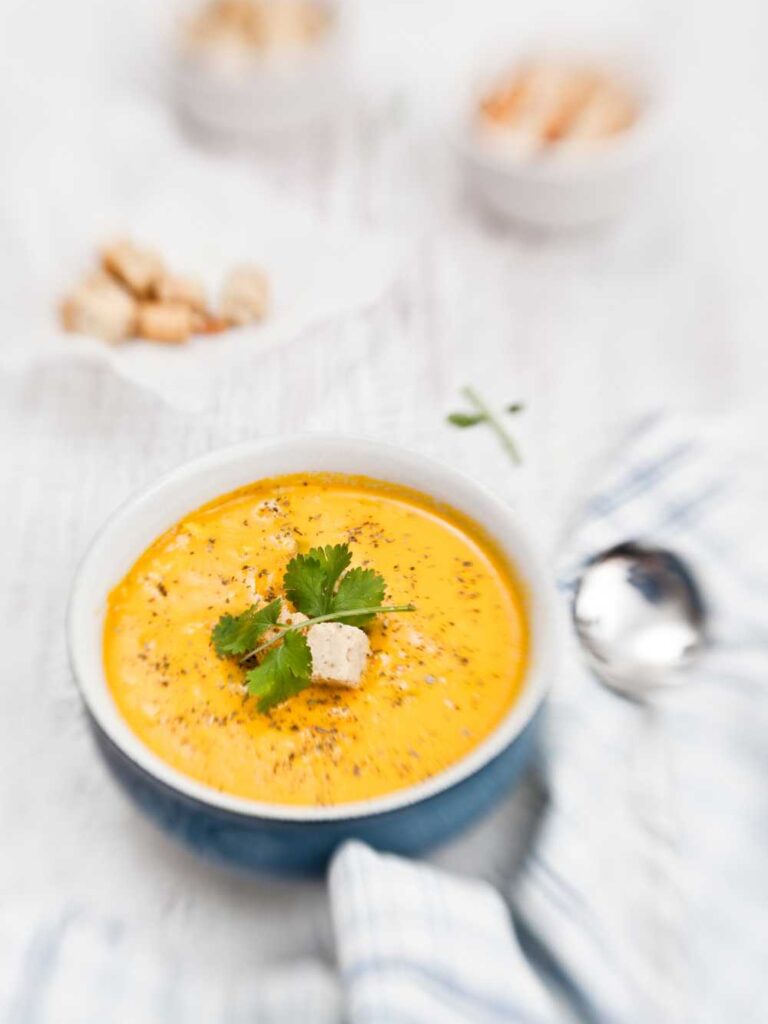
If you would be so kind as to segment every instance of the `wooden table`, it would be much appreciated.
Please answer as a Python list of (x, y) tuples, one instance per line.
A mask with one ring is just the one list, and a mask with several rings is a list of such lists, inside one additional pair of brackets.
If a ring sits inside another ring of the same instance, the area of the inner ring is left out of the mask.
[[(17, 369), (0, 375), (0, 627), (3, 637), (3, 709), (0, 719), (1, 904), (8, 897), (81, 902), (151, 933), (155, 940), (230, 969), (328, 947), (328, 923), (320, 887), (249, 880), (200, 863), (156, 832), (118, 793), (93, 753), (66, 662), (62, 624), (71, 573), (92, 532), (116, 503), (160, 472), (218, 445), (265, 433), (328, 430), (380, 437), (440, 455), (495, 487), (527, 517), (543, 545), (554, 549), (595, 464), (634, 417), (657, 405), (714, 415), (765, 404), (768, 338), (765, 225), (768, 160), (763, 12), (759, 1), (739, 4), (739, 17), (725, 21), (697, 3), (680, 3), (670, 15), (645, 5), (586, 3), (592, 24), (621, 17), (655, 32), (674, 56), (681, 105), (666, 170), (623, 222), (604, 232), (551, 237), (502, 230), (479, 216), (460, 188), (435, 103), (477, 33), (477, 19), (514, 19), (507, 3), (374, 0), (356, 4), (359, 75), (370, 87), (341, 131), (241, 158), (253, 165), (254, 180), (327, 213), (402, 232), (408, 243), (397, 284), (372, 311), (328, 325), (265, 357), (251, 376), (233, 373), (204, 415), (181, 414), (100, 369), (63, 363)], [(48, 13), (53, 23), (41, 41), (32, 7), (15, 12), (10, 60), (0, 62), (12, 125), (44, 143), (57, 118), (83, 118), (90, 109), (69, 103), (72, 93), (99, 94), (105, 109), (126, 92), (160, 103), (151, 31), (154, 5), (76, 1)], [(530, 788), (438, 859), (451, 866), (501, 878), (513, 862), (538, 795)], [(495, 403), (523, 400), (528, 408), (517, 424), (525, 465), (515, 470), (485, 431), (455, 432), (443, 422), (461, 386), (472, 381)], [(51, 119), (25, 124), (23, 103), (47, 87)], [(23, 280), (24, 246), (3, 255), (13, 280)], [(569, 18), (566, 4), (543, 5), (551, 19)]]

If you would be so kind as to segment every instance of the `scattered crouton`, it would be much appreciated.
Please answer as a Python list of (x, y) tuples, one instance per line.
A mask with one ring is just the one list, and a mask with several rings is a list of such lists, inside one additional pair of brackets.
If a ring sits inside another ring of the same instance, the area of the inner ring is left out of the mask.
[(248, 266), (241, 266), (232, 270), (227, 276), (223, 285), (219, 310), (221, 317), (235, 325), (242, 325), (263, 319), (268, 311), (269, 299), (269, 288), (266, 276), (259, 268)]
[(103, 250), (101, 256), (103, 268), (124, 284), (137, 298), (149, 297), (165, 272), (163, 260), (155, 250), (137, 246), (128, 240), (120, 240), (107, 245)]
[(221, 333), (230, 329), (231, 325), (228, 321), (222, 318), (208, 312), (202, 312), (193, 311), (193, 329), (195, 334), (199, 334), (212, 335)]
[(193, 329), (193, 313), (189, 306), (178, 302), (146, 302), (139, 305), (137, 326), (139, 338), (168, 343), (180, 343), (187, 340)]
[(296, 625), (307, 621), (307, 616), (300, 612), (291, 612), (284, 604), (281, 608), (278, 618), (278, 622), (282, 625)]
[[(266, 631), (261, 639), (261, 643), (269, 643), (278, 638), (280, 628), (289, 625), (297, 625), (307, 620), (307, 616), (300, 612), (290, 612), (284, 603), (279, 613), (277, 622), (277, 626)], [(257, 595), (256, 602), (261, 603), (264, 599)]]
[(209, 0), (197, 6), (196, 14), (187, 22), (182, 24), (183, 41), (195, 50), (219, 50), (247, 54), (263, 51), (289, 51), (312, 44), (328, 30), (332, 17), (327, 5), (313, 0), (280, 0), (279, 4), (267, 0)]
[(480, 102), (478, 113), (483, 127), (501, 135), (519, 157), (530, 157), (547, 153), (556, 148), (562, 151), (585, 149), (603, 143), (631, 126), (638, 116), (636, 99), (622, 82), (606, 70), (570, 62), (541, 59), (522, 65), (503, 78)]
[(207, 302), (205, 290), (201, 282), (194, 278), (168, 273), (164, 273), (154, 287), (154, 298), (162, 302), (168, 302), (181, 303), (188, 306), (195, 312), (202, 313), (207, 312)]
[(129, 337), (135, 329), (136, 315), (136, 302), (126, 291), (105, 274), (97, 273), (87, 278), (63, 300), (60, 310), (62, 324), (65, 330), (95, 336), (111, 343), (117, 343)]
[(104, 247), (100, 255), (100, 269), (86, 277), (60, 304), (60, 319), (65, 330), (99, 337), (112, 342), (134, 336), (165, 343), (182, 343), (192, 335), (214, 335), (228, 330), (234, 326), (262, 319), (267, 312), (269, 287), (265, 275), (258, 268), (242, 266), (229, 273), (224, 285), (221, 310), (214, 312), (209, 308), (204, 287), (196, 278), (168, 271), (161, 256), (153, 250), (136, 245), (128, 240), (118, 240)]
[(312, 657), (312, 681), (351, 687), (359, 686), (370, 646), (366, 633), (357, 627), (336, 623), (320, 623), (310, 627), (306, 634)]

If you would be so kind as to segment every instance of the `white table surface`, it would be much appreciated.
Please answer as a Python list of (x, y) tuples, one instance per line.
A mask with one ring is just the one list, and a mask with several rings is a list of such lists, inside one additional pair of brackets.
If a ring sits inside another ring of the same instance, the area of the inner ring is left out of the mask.
[[(513, 29), (530, 15), (500, 1), (364, 0), (354, 4), (359, 67), (374, 84), (351, 121), (334, 135), (239, 157), (253, 167), (254, 187), (278, 188), (297, 203), (403, 233), (409, 242), (396, 284), (371, 311), (333, 322), (262, 358), (251, 374), (233, 373), (209, 410), (195, 415), (176, 411), (103, 368), (63, 361), (0, 373), (0, 631), (3, 654), (3, 703), (0, 715), (0, 905), (7, 899), (55, 902), (66, 896), (150, 932), (155, 940), (231, 970), (327, 947), (327, 924), (321, 887), (242, 878), (200, 862), (149, 826), (118, 792), (93, 752), (66, 663), (62, 622), (72, 572), (95, 527), (118, 502), (162, 471), (218, 445), (269, 432), (335, 430), (386, 438), (441, 455), (496, 487), (528, 517), (542, 544), (553, 548), (593, 463), (633, 417), (657, 405), (714, 415), (752, 408), (763, 418), (768, 370), (768, 291), (765, 287), (768, 71), (764, 58), (766, 17), (762, 3), (658, 5), (594, 1), (581, 5), (583, 28), (629, 27), (654, 39), (670, 58), (679, 88), (677, 126), (663, 174), (624, 221), (606, 232), (557, 238), (504, 232), (478, 216), (458, 188), (449, 151), (431, 114), (434, 99), (494, 18)], [(14, 144), (44, 147), (47, 135), (71, 124), (79, 139), (90, 117), (96, 143), (111, 103), (128, 94), (163, 103), (153, 4), (81, 0), (45, 7), (7, 0), (0, 25), (0, 86), (5, 164), (0, 186), (32, 209), (37, 202), (13, 177)], [(513, 862), (537, 795), (528, 789), (437, 859), (448, 865), (496, 877)], [(522, 400), (530, 407), (518, 424), (526, 465), (515, 471), (483, 432), (453, 433), (442, 421), (468, 381), (499, 402)], [(25, 289), (24, 266), (35, 240), (11, 235), (0, 250), (6, 288)], [(575, 21), (569, 4), (535, 4), (539, 22), (562, 27)], [(3, 347), (25, 345), (16, 323), (0, 337)], [(74, 180), (66, 184), (74, 203), (86, 203)], [(63, 191), (52, 165), (50, 187)]]

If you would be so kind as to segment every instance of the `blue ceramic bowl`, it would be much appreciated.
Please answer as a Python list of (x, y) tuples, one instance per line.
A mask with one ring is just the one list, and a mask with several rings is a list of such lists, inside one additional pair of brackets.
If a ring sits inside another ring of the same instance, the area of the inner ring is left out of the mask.
[[(203, 855), (261, 871), (308, 874), (321, 871), (335, 848), (347, 838), (358, 838), (379, 849), (415, 856), (451, 837), (494, 805), (522, 774), (533, 752), (535, 729), (555, 658), (555, 612), (551, 587), (524, 534), (502, 502), (470, 479), (429, 459), (379, 443), (317, 434), (252, 442), (218, 451), (179, 468), (121, 507), (104, 526), (87, 553), (74, 584), (68, 616), (68, 638), (71, 662), (99, 750), (115, 777), (150, 818)], [(360, 474), (416, 488), (472, 517), (496, 540), (523, 584), (531, 632), (531, 656), (521, 696), (494, 732), (468, 755), (431, 779), (382, 797), (326, 807), (284, 805), (254, 801), (222, 793), (173, 769), (145, 746), (122, 719), (108, 689), (102, 661), (102, 638), (107, 596), (141, 554), (162, 533), (185, 514), (217, 496), (264, 477), (307, 471)]]

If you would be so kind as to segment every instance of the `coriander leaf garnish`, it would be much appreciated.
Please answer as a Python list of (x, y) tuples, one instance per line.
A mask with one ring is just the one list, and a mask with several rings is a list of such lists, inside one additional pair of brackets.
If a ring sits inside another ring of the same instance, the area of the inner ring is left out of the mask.
[(310, 618), (278, 628), (274, 631), (273, 635), (260, 645), (239, 658), (240, 663), (245, 663), (275, 644), (286, 634), (307, 629), (313, 625), (329, 622), (340, 622), (344, 624), (357, 625), (368, 620), (378, 614), (385, 614), (415, 611), (415, 605), (411, 604), (404, 605), (377, 606), (347, 609), (340, 611), (333, 611), (325, 615)]
[(268, 652), (258, 666), (245, 674), (249, 694), (256, 697), (258, 709), (264, 712), (304, 689), (311, 684), (312, 656), (306, 638), (297, 632), (291, 632), (286, 634), (281, 644)]
[(449, 414), (447, 421), (455, 426), (463, 428), (470, 427), (486, 421), (486, 417), (482, 414), (472, 414), (457, 412)]
[(242, 654), (254, 648), (266, 632), (277, 623), (283, 602), (279, 598), (262, 607), (252, 606), (238, 616), (226, 614), (220, 618), (212, 633), (212, 642), (217, 654), (221, 657)]
[[(466, 387), (461, 390), (464, 397), (474, 406), (475, 412), (457, 412), (449, 414), (447, 421), (454, 426), (462, 428), (472, 427), (482, 423), (486, 424), (494, 431), (506, 452), (516, 464), (520, 464), (522, 460), (517, 446), (501, 420), (492, 409), (479, 395), (472, 387)], [(523, 411), (524, 407), (523, 403), (513, 403), (505, 406), (505, 411), (510, 414), (515, 414)]]
[(312, 652), (303, 632), (319, 623), (332, 622), (360, 627), (371, 622), (376, 615), (416, 610), (413, 604), (384, 606), (386, 585), (382, 576), (373, 569), (359, 567), (349, 568), (352, 557), (349, 543), (315, 548), (291, 559), (284, 574), (283, 589), (296, 610), (306, 617), (297, 622), (280, 624), (282, 601), (279, 597), (263, 607), (253, 605), (238, 616), (224, 614), (212, 631), (212, 643), (219, 656), (236, 656), (240, 664), (254, 665), (254, 659), (260, 659), (245, 675), (248, 692), (258, 698), (257, 705), (260, 711), (266, 711), (309, 686), (312, 680)]
[(329, 596), (341, 574), (350, 566), (352, 555), (349, 544), (339, 544), (337, 545), (328, 545), (324, 547), (310, 549), (309, 556), (319, 561), (325, 573), (327, 581), (327, 592)]
[[(343, 613), (367, 607), (374, 608), (381, 605), (385, 596), (386, 586), (382, 576), (373, 570), (357, 567), (348, 571), (341, 580), (337, 590), (331, 600), (332, 610), (337, 613)], [(357, 626), (361, 626), (371, 621), (375, 616), (375, 611), (364, 615), (357, 611), (352, 615), (337, 614), (336, 621)]]
[[(376, 609), (384, 600), (386, 585), (381, 575), (372, 569), (354, 568), (347, 571), (352, 559), (349, 543), (312, 549), (308, 553), (295, 556), (288, 564), (284, 578), (284, 586), (287, 597), (298, 611), (312, 618), (363, 608)], [(370, 621), (376, 614), (375, 610), (364, 615), (358, 614), (354, 625), (361, 625)], [(339, 614), (335, 614), (332, 620), (349, 624), (346, 618)]]
[(312, 548), (308, 553), (295, 556), (288, 564), (284, 578), (284, 586), (286, 594), (297, 610), (310, 617), (325, 614), (331, 610), (333, 591), (338, 579), (351, 562), (351, 552), (347, 544)]

